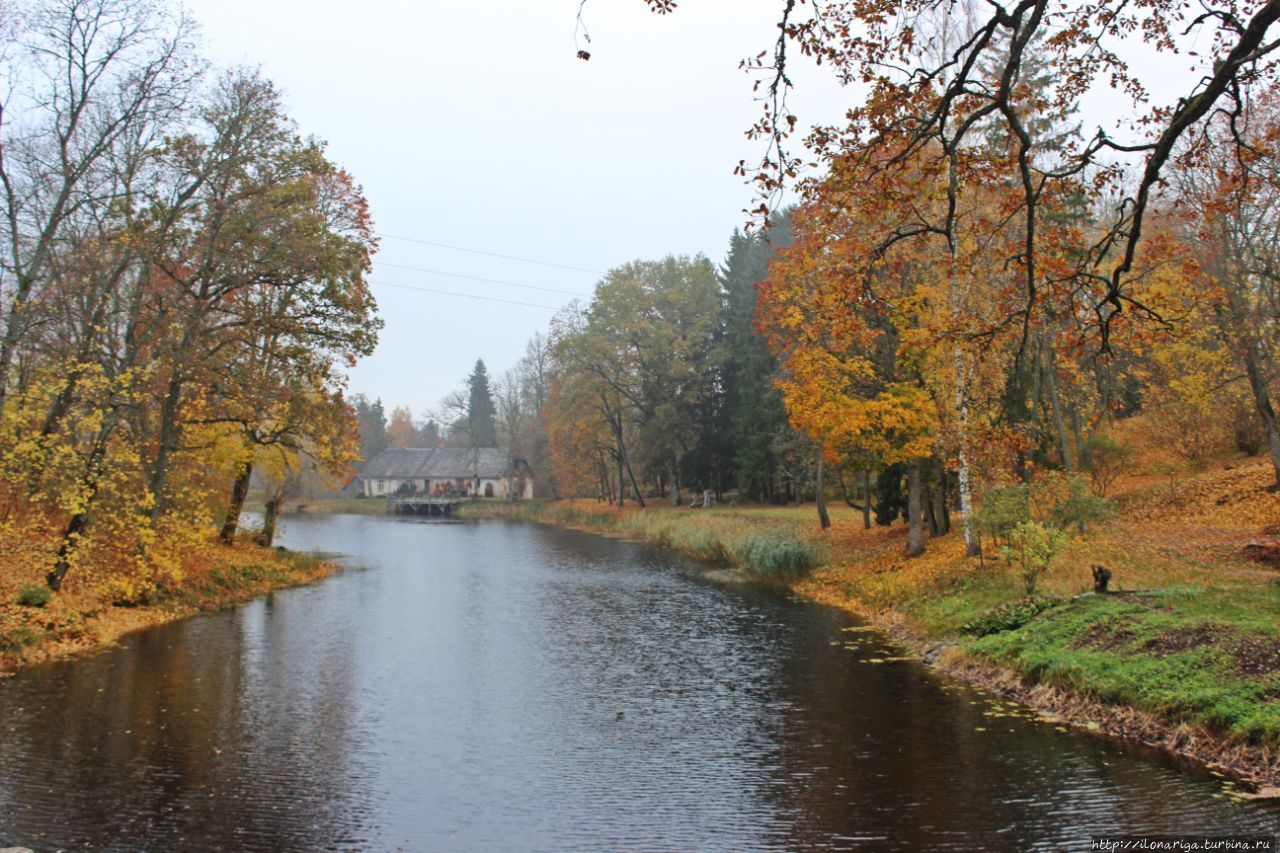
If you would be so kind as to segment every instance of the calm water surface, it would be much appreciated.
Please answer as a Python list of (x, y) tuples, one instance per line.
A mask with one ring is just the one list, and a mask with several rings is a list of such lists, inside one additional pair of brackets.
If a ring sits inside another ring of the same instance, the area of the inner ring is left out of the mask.
[(343, 552), (349, 568), (323, 584), (274, 594), (237, 610), (146, 631), (95, 655), (30, 669), (0, 684), (0, 847), (142, 850), (937, 849), (1086, 849), (1094, 832), (1276, 832), (1276, 809), (1227, 799), (1220, 783), (1151, 757), (1014, 716), (988, 696), (945, 686), (909, 661), (838, 613), (763, 592), (706, 584), (695, 567), (638, 545), (536, 526), (428, 523), (377, 517), (291, 517), (282, 540), (291, 548)]

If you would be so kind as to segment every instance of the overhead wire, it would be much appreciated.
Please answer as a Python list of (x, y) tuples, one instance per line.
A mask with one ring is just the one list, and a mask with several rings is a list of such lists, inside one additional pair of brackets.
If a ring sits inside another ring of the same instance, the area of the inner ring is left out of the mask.
[(424, 292), (428, 293), (453, 296), (478, 300), (556, 311), (560, 310), (560, 306), (553, 306), (479, 295), (431, 288), (380, 281), (368, 280), (371, 285)]
[(448, 244), (422, 239), (389, 234), (381, 232), (375, 232), (377, 236), (388, 239), (397, 240), (442, 248), (457, 251), (544, 266), (600, 275), (605, 273), (599, 270), (500, 253)]
[(496, 284), (525, 289), (583, 297), (591, 295), (578, 291), (573, 291), (547, 287), (529, 285), (508, 281), (448, 272), (434, 269), (411, 266), (381, 261), (375, 261), (375, 265), (388, 267), (480, 282)]

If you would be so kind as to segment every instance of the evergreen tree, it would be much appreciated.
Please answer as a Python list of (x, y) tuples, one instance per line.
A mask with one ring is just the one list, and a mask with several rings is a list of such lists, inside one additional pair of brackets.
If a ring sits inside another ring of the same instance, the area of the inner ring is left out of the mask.
[(413, 435), (410, 446), (417, 448), (436, 448), (440, 442), (441, 436), (439, 426), (433, 418), (429, 418), (417, 422), (414, 427)]
[(766, 276), (768, 261), (774, 250), (790, 242), (790, 215), (784, 211), (766, 236), (744, 234), (736, 230), (731, 238), (728, 255), (720, 273), (724, 294), (722, 329), (725, 353), (723, 372), (723, 402), (720, 431), (726, 467), (733, 469), (740, 493), (745, 497), (764, 500), (772, 500), (779, 466), (776, 436), (789, 428), (781, 396), (774, 386), (778, 365), (755, 330), (756, 284)]
[(491, 390), (487, 371), (483, 361), (478, 359), (472, 372), (467, 380), (468, 392), (467, 419), (468, 429), (473, 447), (492, 447), (497, 445), (496, 409)]
[(364, 394), (355, 394), (352, 399), (358, 426), (360, 445), (360, 457), (366, 462), (388, 447), (387, 426), (385, 413), (380, 398), (370, 402)]

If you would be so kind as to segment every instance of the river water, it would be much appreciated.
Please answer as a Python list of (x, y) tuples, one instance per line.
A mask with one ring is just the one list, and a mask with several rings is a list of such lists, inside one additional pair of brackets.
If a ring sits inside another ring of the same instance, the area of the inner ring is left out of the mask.
[(0, 846), (134, 850), (955, 849), (959, 850), (1088, 849), (1091, 833), (1276, 832), (1276, 808), (1224, 797), (1222, 783), (1164, 760), (1018, 716), (992, 697), (944, 684), (840, 613), (758, 590), (709, 584), (694, 565), (636, 544), (530, 525), (433, 523), (378, 516), (289, 517), (281, 541), (292, 548), (344, 553), (346, 570), (322, 583), (265, 597), (240, 608), (134, 634), (114, 648), (68, 661), (33, 667), (0, 684)]

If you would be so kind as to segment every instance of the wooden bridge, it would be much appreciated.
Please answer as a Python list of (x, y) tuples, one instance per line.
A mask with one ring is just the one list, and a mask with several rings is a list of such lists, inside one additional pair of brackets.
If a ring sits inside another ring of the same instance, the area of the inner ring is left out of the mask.
[(460, 497), (396, 496), (388, 496), (387, 501), (387, 512), (394, 514), (422, 515), (432, 517), (450, 517), (453, 512), (462, 502)]

